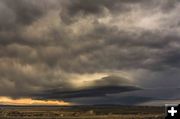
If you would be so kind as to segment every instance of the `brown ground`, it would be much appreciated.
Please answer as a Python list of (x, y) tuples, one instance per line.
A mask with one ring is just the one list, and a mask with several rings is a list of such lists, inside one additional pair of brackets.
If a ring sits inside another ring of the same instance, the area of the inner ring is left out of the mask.
[(10, 106), (12, 107), (6, 106), (8, 107), (4, 107), (0, 108), (0, 119), (163, 119), (164, 117), (164, 108), (162, 107), (141, 107), (123, 106), (84, 106), (64, 107), (37, 107), (39, 106), (33, 107), (18, 107)]

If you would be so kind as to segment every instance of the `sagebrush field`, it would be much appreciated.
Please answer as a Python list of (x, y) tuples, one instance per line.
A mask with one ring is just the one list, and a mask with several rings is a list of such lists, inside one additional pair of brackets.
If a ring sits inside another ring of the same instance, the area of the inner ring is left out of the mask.
[(124, 106), (81, 106), (61, 107), (56, 107), (50, 106), (52, 107), (35, 106), (31, 107), (25, 106), (21, 107), (9, 106), (7, 107), (2, 107), (0, 111), (0, 119), (163, 119), (164, 115), (164, 108), (162, 107), (142, 107)]

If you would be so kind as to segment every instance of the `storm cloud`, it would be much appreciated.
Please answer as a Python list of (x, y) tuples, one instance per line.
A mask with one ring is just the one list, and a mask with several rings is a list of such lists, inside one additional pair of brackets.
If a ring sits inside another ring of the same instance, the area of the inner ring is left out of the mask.
[(93, 86), (95, 87), (91, 87), (84, 89), (76, 90), (63, 92), (58, 90), (53, 90), (47, 91), (43, 94), (39, 94), (35, 96), (40, 96), (36, 98), (44, 99), (42, 98), (49, 99), (66, 99), (64, 100), (69, 99), (75, 98), (92, 97), (106, 97), (106, 95), (111, 94), (119, 93), (128, 92), (139, 90), (140, 90), (142, 89), (137, 87), (131, 86), (97, 86), (99, 87)]
[[(98, 0), (100, 1), (92, 0), (69, 0), (65, 1), (61, 0), (18, 0), (14, 1), (10, 0), (0, 0), (0, 96), (6, 96), (14, 98), (20, 98), (24, 97), (35, 98), (50, 98), (54, 96), (54, 90), (59, 90), (55, 98), (60, 100), (60, 93), (67, 92), (71, 93), (80, 89), (85, 90), (90, 87), (113, 86), (123, 86), (142, 87), (143, 89), (150, 88), (171, 87), (175, 88), (179, 87), (179, 83), (180, 55), (179, 51), (180, 47), (179, 35), (180, 29), (180, 15), (178, 14), (180, 9), (180, 4), (178, 0), (153, 0), (149, 1), (145, 0)], [(143, 97), (144, 100), (155, 99), (154, 97), (147, 98)], [(37, 94), (44, 94), (42, 96)], [(47, 91), (49, 93), (43, 93)]]

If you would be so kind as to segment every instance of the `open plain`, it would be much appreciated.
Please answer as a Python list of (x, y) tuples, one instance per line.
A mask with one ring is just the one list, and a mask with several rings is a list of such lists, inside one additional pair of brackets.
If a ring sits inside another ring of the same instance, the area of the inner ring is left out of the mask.
[(145, 107), (121, 106), (73, 106), (69, 107), (45, 106), (24, 106), (20, 107), (14, 106), (2, 106), (0, 110), (0, 119), (163, 119), (164, 117), (164, 108), (162, 107)]

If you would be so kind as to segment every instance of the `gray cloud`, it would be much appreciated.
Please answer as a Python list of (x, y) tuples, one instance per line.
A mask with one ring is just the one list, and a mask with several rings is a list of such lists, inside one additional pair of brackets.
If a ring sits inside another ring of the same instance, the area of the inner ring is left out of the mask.
[(99, 87), (96, 86), (92, 87), (84, 89), (69, 91), (64, 92), (56, 90), (53, 90), (47, 91), (43, 94), (38, 94), (39, 97), (38, 98), (42, 99), (46, 98), (44, 99), (65, 99), (65, 100), (77, 98), (90, 97), (104, 97), (109, 94), (118, 93), (133, 91), (137, 90), (141, 90), (141, 88), (132, 86), (97, 86)]
[(136, 105), (141, 104), (145, 102), (148, 102), (154, 100), (154, 98), (148, 97), (144, 97), (132, 96), (128, 96), (126, 97), (105, 97), (107, 98), (102, 97), (86, 98), (78, 98), (72, 99), (69, 101), (73, 102), (78, 105)]
[(177, 88), (159, 88), (155, 89), (151, 88), (153, 89), (147, 89), (139, 90), (129, 91), (121, 93), (116, 93), (108, 95), (105, 96), (107, 97), (89, 97), (91, 98), (86, 97), (67, 99), (69, 101), (77, 103), (75, 104), (80, 104), (84, 105), (89, 104), (89, 105), (98, 104), (103, 104), (124, 105), (149, 105), (160, 106), (164, 105), (168, 102), (179, 102), (179, 95), (176, 93), (180, 90)]
[(7, 0), (0, 0), (3, 1), (4, 4), (6, 4), (6, 6), (12, 10), (16, 16), (16, 23), (23, 24), (30, 24), (37, 19), (43, 14), (43, 12), (41, 8), (38, 7), (41, 7), (37, 5), (37, 7), (35, 3), (34, 5), (33, 2), (30, 2), (26, 0), (19, 0), (15, 1)]
[[(64, 92), (72, 88), (74, 89), (72, 82), (77, 79), (71, 78), (75, 75), (80, 76), (86, 74), (106, 73), (107, 77), (93, 81), (88, 81), (95, 86), (111, 86), (115, 84), (121, 85), (122, 84), (138, 85), (141, 87), (154, 87), (167, 86), (172, 79), (175, 83), (170, 86), (177, 86), (179, 77), (178, 73), (179, 69), (179, 59), (180, 55), (178, 52), (180, 48), (179, 35), (179, 17), (178, 13), (180, 9), (180, 5), (178, 0), (154, 0), (150, 1), (144, 0), (118, 0), (82, 1), (84, 0), (71, 1), (45, 0), (19, 0), (15, 1), (7, 0), (0, 0), (0, 88), (0, 95), (4, 96), (8, 96), (16, 98), (23, 97), (30, 97), (36, 92), (43, 92), (47, 90), (60, 89)], [(125, 72), (129, 75), (117, 77), (111, 74), (115, 72)], [(169, 75), (173, 74), (173, 79), (167, 78), (167, 71)], [(135, 82), (129, 83), (129, 76)], [(143, 72), (135, 74), (132, 72), (137, 72), (141, 71)]]

